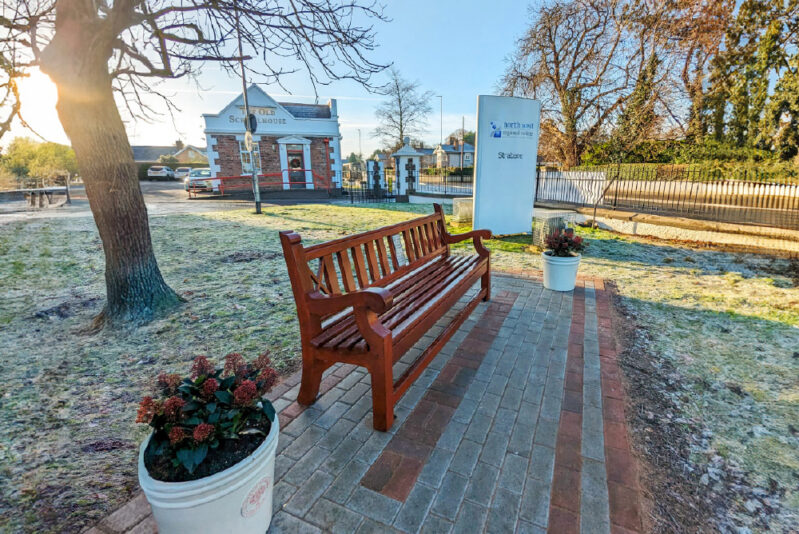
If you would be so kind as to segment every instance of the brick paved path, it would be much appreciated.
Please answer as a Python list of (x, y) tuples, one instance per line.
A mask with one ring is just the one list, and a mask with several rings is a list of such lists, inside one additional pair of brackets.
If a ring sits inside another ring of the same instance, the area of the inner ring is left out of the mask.
[[(491, 302), (482, 303), (397, 405), (395, 424), (389, 433), (373, 431), (368, 373), (346, 364), (332, 368), (322, 383), (323, 394), (313, 406), (305, 408), (296, 403), (298, 374), (288, 379), (271, 393), (281, 418), (281, 432), (276, 463), (275, 512), (270, 532), (477, 532), (626, 533), (642, 531), (641, 496), (634, 458), (631, 454), (624, 419), (623, 390), (611, 331), (609, 295), (600, 280), (583, 280), (572, 294), (546, 291), (536, 279), (496, 275)], [(155, 532), (147, 503), (141, 495), (96, 526), (93, 533)], [(438, 325), (394, 368), (396, 377), (443, 326)]]

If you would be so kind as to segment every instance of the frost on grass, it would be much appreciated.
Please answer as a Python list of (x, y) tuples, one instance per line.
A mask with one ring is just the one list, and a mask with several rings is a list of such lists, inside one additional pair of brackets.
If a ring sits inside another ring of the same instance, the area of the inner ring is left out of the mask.
[[(91, 218), (42, 219), (0, 226), (0, 351), (6, 384), (0, 396), (0, 531), (76, 532), (104, 517), (136, 493), (136, 449), (143, 436), (134, 423), (137, 402), (159, 370), (185, 372), (188, 361), (198, 353), (218, 357), (232, 351), (253, 355), (268, 348), (282, 373), (295, 369), (299, 361), (299, 337), (293, 300), (276, 231), (297, 230), (309, 244), (401, 221), (432, 210), (429, 205), (302, 205), (266, 208), (262, 217), (243, 210), (150, 218), (156, 255), (167, 282), (188, 301), (174, 314), (135, 330), (82, 335), (77, 332), (101, 309), (104, 293), (102, 248)], [(787, 525), (799, 508), (797, 473), (799, 386), (799, 295), (785, 263), (753, 255), (696, 250), (638, 239), (625, 239), (603, 231), (580, 231), (592, 242), (581, 267), (583, 273), (615, 280), (626, 305), (651, 333), (657, 357), (671, 360), (682, 376), (677, 400), (684, 415), (712, 433), (705, 450), (697, 450), (695, 461), (701, 469), (705, 458), (721, 454), (750, 474), (755, 483), (768, 486), (773, 479), (784, 491), (774, 526)], [(489, 241), (494, 269), (541, 269), (540, 257), (529, 250), (529, 236)], [(463, 244), (455, 252), (467, 251), (471, 244)]]

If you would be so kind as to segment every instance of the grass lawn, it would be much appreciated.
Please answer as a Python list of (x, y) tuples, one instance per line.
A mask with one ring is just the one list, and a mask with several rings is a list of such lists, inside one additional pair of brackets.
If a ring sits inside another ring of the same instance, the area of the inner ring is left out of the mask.
[[(431, 212), (431, 205), (397, 205), (306, 205), (266, 208), (262, 217), (243, 210), (151, 218), (154, 246), (165, 278), (188, 302), (172, 315), (135, 330), (85, 335), (79, 332), (101, 308), (104, 292), (102, 247), (91, 218), (39, 219), (0, 226), (0, 369), (5, 380), (0, 388), (0, 531), (59, 532), (82, 530), (122, 504), (137, 491), (136, 449), (146, 430), (134, 424), (136, 405), (159, 370), (186, 372), (188, 361), (198, 354), (219, 357), (234, 350), (251, 357), (268, 348), (283, 373), (296, 368), (299, 356), (299, 336), (292, 297), (276, 231), (293, 228), (308, 241), (321, 241), (407, 219), (415, 212)], [(616, 281), (625, 306), (652, 335), (652, 353), (679, 369), (681, 415), (711, 432), (706, 450), (697, 450), (695, 460), (699, 467), (718, 454), (748, 473), (754, 485), (778, 484), (785, 491), (773, 523), (776, 531), (793, 524), (799, 514), (799, 353), (799, 289), (788, 276), (788, 262), (752, 255), (690, 249), (597, 231), (579, 230), (591, 243), (580, 271)], [(529, 252), (529, 237), (490, 241), (493, 267), (540, 269), (539, 255)]]

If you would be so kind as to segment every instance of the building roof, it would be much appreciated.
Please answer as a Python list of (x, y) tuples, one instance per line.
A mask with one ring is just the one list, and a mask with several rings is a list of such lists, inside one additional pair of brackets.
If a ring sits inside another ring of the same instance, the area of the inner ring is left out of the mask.
[[(457, 146), (449, 144), (442, 144), (438, 146), (445, 152), (447, 153), (460, 154), (461, 150), (460, 146)], [(474, 152), (474, 146), (468, 143), (463, 143), (463, 152)]]
[(176, 148), (173, 144), (172, 146), (132, 146), (134, 161), (139, 162), (154, 162), (158, 161), (159, 157), (171, 155), (176, 152)]
[(331, 118), (331, 108), (327, 105), (308, 104), (300, 103), (295, 103), (277, 102), (295, 118), (312, 118), (327, 119)]
[(423, 155), (431, 155), (435, 152), (433, 148), (416, 148), (416, 151)]

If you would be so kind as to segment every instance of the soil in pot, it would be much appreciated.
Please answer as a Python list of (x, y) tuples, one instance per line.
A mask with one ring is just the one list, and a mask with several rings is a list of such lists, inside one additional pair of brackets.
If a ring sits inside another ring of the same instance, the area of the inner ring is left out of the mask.
[(210, 476), (231, 467), (253, 453), (264, 441), (269, 434), (271, 427), (271, 422), (264, 416), (261, 421), (251, 423), (247, 426), (263, 431), (263, 435), (259, 434), (249, 434), (240, 436), (238, 440), (221, 440), (217, 449), (209, 449), (205, 460), (195, 469), (194, 473), (189, 473), (182, 465), (174, 466), (171, 460), (162, 456), (156, 456), (149, 453), (153, 442), (151, 441), (144, 453), (144, 463), (148, 473), (153, 479), (165, 482), (186, 482)]

